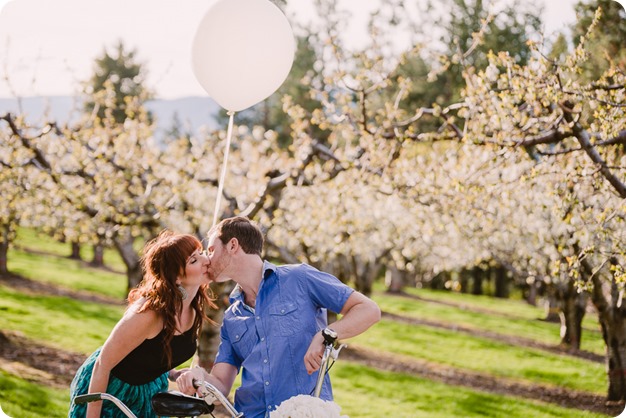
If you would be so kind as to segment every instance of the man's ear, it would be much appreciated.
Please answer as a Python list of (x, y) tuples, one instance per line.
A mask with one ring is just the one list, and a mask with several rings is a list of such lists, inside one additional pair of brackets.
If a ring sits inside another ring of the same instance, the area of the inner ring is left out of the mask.
[(226, 247), (229, 252), (234, 253), (239, 249), (239, 244), (237, 238), (233, 237), (228, 243)]

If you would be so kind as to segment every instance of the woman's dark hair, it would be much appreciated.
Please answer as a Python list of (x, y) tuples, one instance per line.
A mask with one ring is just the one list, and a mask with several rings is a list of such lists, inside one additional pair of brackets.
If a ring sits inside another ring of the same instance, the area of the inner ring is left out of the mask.
[[(141, 262), (143, 280), (138, 286), (130, 291), (128, 297), (129, 305), (144, 297), (145, 301), (138, 311), (153, 310), (163, 316), (165, 333), (164, 340), (164, 352), (171, 367), (172, 355), (170, 343), (176, 331), (176, 317), (178, 312), (182, 311), (183, 301), (182, 296), (177, 287), (176, 281), (179, 276), (184, 276), (187, 262), (190, 256), (197, 250), (202, 251), (202, 244), (195, 236), (186, 234), (178, 234), (165, 230), (145, 245)], [(206, 306), (216, 309), (217, 307), (209, 295), (211, 291), (208, 284), (203, 284), (192, 301), (191, 306), (196, 313), (193, 326), (194, 332), (198, 338), (204, 320), (211, 321), (203, 311)]]

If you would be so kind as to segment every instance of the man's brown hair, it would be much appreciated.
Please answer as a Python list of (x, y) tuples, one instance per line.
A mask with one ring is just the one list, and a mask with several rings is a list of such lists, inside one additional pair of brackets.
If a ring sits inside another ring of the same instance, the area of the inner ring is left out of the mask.
[(255, 254), (261, 256), (264, 243), (264, 237), (260, 228), (256, 222), (252, 221), (246, 217), (239, 216), (230, 218), (223, 220), (218, 224), (211, 228), (208, 233), (209, 238), (216, 233), (221, 242), (225, 245), (233, 238), (237, 239), (242, 250), (247, 254)]

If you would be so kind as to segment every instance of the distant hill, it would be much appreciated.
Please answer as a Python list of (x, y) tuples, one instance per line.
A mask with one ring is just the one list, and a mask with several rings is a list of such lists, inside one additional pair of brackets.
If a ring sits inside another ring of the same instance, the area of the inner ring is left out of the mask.
[[(208, 97), (182, 97), (184, 98), (166, 100), (162, 99), (148, 101), (145, 106), (154, 116), (156, 124), (156, 136), (161, 137), (173, 126), (174, 120), (178, 119), (184, 132), (196, 133), (203, 127), (210, 130), (220, 128), (215, 118), (221, 107)], [(51, 120), (63, 124), (77, 120), (80, 114), (81, 108), (78, 99), (70, 96), (51, 96), (47, 97), (29, 97), (18, 100), (13, 98), (0, 98), (0, 115), (10, 112), (24, 114), (28, 122), (36, 125), (45, 120)]]

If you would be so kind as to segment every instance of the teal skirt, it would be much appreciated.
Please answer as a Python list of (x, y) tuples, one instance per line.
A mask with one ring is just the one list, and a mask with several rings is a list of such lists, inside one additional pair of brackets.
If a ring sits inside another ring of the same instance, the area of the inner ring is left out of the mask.
[[(158, 418), (151, 406), (151, 399), (154, 394), (167, 390), (168, 386), (167, 373), (165, 373), (153, 381), (140, 385), (131, 385), (111, 375), (106, 392), (114, 396), (124, 403), (138, 418)], [(78, 370), (71, 384), (70, 391), (70, 406), (68, 418), (84, 418), (86, 414), (86, 410), (87, 404), (75, 404), (74, 400), (76, 396), (88, 393), (89, 386), (95, 361), (96, 361), (101, 349), (99, 348), (88, 358)], [(102, 408), (101, 417), (110, 418), (126, 418), (127, 416), (112, 402), (108, 400), (102, 400)]]

